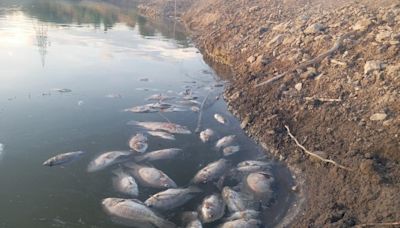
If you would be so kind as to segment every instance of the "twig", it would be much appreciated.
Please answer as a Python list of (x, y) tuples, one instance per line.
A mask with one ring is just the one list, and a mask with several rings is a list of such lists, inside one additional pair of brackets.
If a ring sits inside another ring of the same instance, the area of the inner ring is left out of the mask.
[(310, 101), (319, 100), (317, 101), (326, 102), (340, 102), (343, 100), (339, 98), (337, 99), (331, 98), (327, 98), (311, 97), (305, 97), (305, 100)]
[(196, 133), (200, 132), (201, 128), (201, 122), (203, 113), (203, 109), (206, 102), (208, 98), (211, 93), (211, 90), (204, 99), (200, 107), (200, 109), (198, 119), (197, 126), (195, 131)]
[(332, 160), (328, 159), (326, 159), (308, 150), (302, 145), (301, 145), (295, 137), (296, 136), (293, 136), (288, 126), (286, 124), (285, 127), (287, 130), (289, 136), (295, 141), (296, 145), (302, 149), (305, 153), (311, 156), (315, 157), (324, 162), (330, 163), (334, 165), (339, 167), (340, 168), (350, 171), (352, 171), (353, 170), (349, 168), (339, 164), (336, 162)]
[(400, 225), (400, 222), (390, 222), (388, 223), (370, 223), (357, 225), (354, 227), (358, 228), (372, 226), (393, 226)]
[(295, 70), (304, 69), (311, 65), (321, 62), (322, 60), (331, 55), (338, 50), (342, 43), (345, 38), (355, 33), (353, 31), (344, 34), (337, 39), (332, 48), (316, 57), (312, 60), (306, 61), (292, 68), (285, 72), (265, 81), (255, 85), (255, 89), (256, 88), (260, 86), (266, 85), (275, 81), (278, 80), (283, 77), (288, 73), (295, 71)]

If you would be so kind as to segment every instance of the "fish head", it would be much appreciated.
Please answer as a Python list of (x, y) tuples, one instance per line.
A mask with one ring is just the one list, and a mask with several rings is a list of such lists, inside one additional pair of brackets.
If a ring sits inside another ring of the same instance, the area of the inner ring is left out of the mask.
[(47, 166), (51, 167), (54, 166), (54, 159), (50, 159), (46, 161), (43, 163), (43, 166)]
[(111, 198), (107, 198), (103, 199), (101, 203), (104, 209), (105, 207), (105, 209), (113, 207), (122, 201), (123, 201), (123, 199)]

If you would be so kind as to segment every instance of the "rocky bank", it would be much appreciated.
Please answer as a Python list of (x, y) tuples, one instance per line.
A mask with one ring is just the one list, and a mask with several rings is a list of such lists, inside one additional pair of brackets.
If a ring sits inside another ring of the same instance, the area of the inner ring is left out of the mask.
[[(360, 1), (340, 0), (334, 1), (308, 0), (178, 0), (175, 8), (175, 1), (151, 0), (140, 5), (141, 12), (155, 18), (176, 18), (183, 22), (201, 51), (206, 57), (229, 67), (233, 73), (225, 93), (225, 97), (234, 114), (242, 120), (242, 126), (250, 136), (254, 138), (275, 156), (300, 172), (305, 182), (298, 187), (306, 196), (305, 203), (291, 224), (292, 227), (346, 227), (372, 223), (391, 223), (400, 222), (400, 2), (393, 0)], [(322, 158), (330, 159), (350, 169), (344, 169), (306, 154), (289, 135), (285, 125), (306, 149)]]

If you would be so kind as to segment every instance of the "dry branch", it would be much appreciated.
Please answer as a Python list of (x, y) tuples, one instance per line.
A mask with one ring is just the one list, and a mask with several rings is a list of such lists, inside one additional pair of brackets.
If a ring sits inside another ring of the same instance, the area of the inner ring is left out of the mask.
[(326, 159), (317, 154), (312, 152), (308, 150), (302, 145), (301, 145), (295, 137), (291, 132), (288, 126), (286, 124), (285, 127), (287, 130), (289, 136), (295, 141), (296, 145), (302, 149), (305, 153), (322, 161), (328, 163), (330, 163), (340, 168), (350, 171), (352, 171), (353, 170), (349, 168), (339, 164), (336, 162), (332, 160), (328, 159)]
[(339, 37), (331, 48), (327, 51), (323, 53), (311, 60), (307, 61), (304, 62), (296, 66), (285, 72), (265, 81), (255, 85), (255, 87), (259, 87), (273, 82), (283, 77), (287, 74), (296, 70), (301, 70), (306, 68), (309, 66), (320, 62), (327, 57), (331, 55), (339, 49), (342, 44), (343, 40), (347, 37), (355, 33), (354, 32), (354, 31), (343, 34)]
[(332, 98), (327, 98), (311, 97), (305, 97), (305, 100), (308, 101), (312, 101), (317, 100), (323, 102), (340, 102), (343, 100), (339, 98), (338, 99)]
[(201, 131), (201, 123), (203, 112), (204, 106), (208, 98), (211, 93), (211, 90), (204, 99), (200, 107), (200, 109), (198, 119), (197, 126), (195, 130), (196, 134), (197, 133)]
[(396, 226), (396, 227), (400, 225), (400, 222), (391, 222), (387, 223), (370, 223), (357, 225), (354, 227), (358, 228), (365, 227), (369, 227), (373, 226), (374, 227), (379, 226), (377, 227), (390, 226)]

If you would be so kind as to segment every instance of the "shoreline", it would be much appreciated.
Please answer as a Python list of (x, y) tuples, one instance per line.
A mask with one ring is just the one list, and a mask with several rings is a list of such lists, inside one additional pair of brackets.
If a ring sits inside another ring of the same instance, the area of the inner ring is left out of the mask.
[[(400, 191), (400, 156), (399, 152), (400, 118), (399, 94), (400, 81), (400, 5), (394, 5), (395, 1), (370, 1), (354, 2), (343, 0), (335, 1), (285, 1), (281, 2), (261, 1), (244, 1), (234, 0), (229, 2), (205, 0), (198, 1), (180, 0), (177, 4), (177, 13), (171, 1), (154, 0), (142, 5), (141, 13), (154, 18), (173, 18), (176, 14), (188, 30), (196, 45), (206, 58), (227, 66), (233, 73), (224, 95), (230, 110), (241, 122), (246, 133), (276, 158), (286, 164), (300, 178), (300, 192), (308, 196), (296, 216), (290, 221), (298, 227), (346, 227), (372, 223), (391, 223), (400, 221), (400, 200), (397, 196)], [(289, 136), (285, 126), (289, 127), (292, 134), (305, 149), (324, 159), (328, 159), (351, 169), (350, 171), (308, 155)], [(283, 77), (265, 86), (255, 86), (283, 73)], [(312, 63), (302, 67), (307, 61)], [(286, 222), (282, 227), (289, 226)]]

